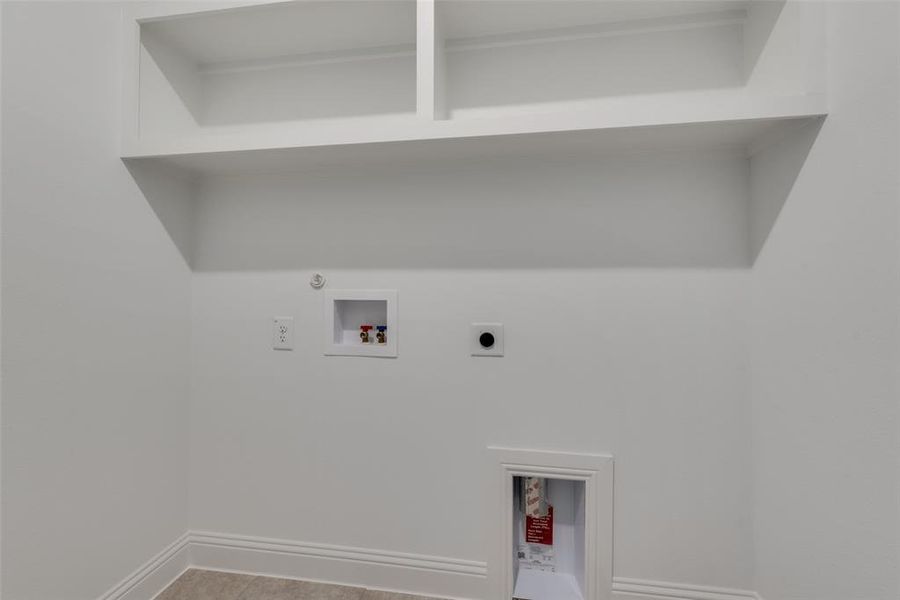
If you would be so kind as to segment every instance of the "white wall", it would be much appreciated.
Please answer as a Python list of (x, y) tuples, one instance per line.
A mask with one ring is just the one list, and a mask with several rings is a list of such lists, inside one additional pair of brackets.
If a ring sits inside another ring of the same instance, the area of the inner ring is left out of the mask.
[(2, 368), (3, 600), (88, 600), (96, 598), (183, 533), (187, 527), (186, 462), (190, 271), (118, 157), (120, 70), (120, 7), (110, 3), (4, 3), (2, 27), (3, 150), (2, 193)]
[(828, 4), (829, 67), (831, 112), (753, 269), (753, 449), (755, 501), (756, 588), (768, 600), (890, 600), (900, 596), (898, 545), (900, 494), (898, 488), (898, 310), (898, 159), (900, 148), (900, 59), (898, 48), (900, 21), (897, 3), (853, 2)]
[[(191, 528), (487, 561), (489, 521), (484, 474), (488, 444), (616, 454), (616, 576), (747, 588), (752, 584), (752, 568), (746, 324), (748, 287), (747, 161), (727, 152), (712, 156), (631, 157), (602, 161), (473, 166), (428, 172), (216, 178), (201, 185), (194, 256), (191, 451)], [(395, 288), (399, 290), (399, 359), (322, 357), (322, 295), (307, 284), (313, 267), (323, 269), (332, 288)], [(506, 325), (506, 356), (500, 359), (471, 358), (468, 353), (468, 323), (497, 320)], [(271, 316), (294, 315), (297, 347), (293, 353), (271, 351)]]
[[(3, 377), (2, 368), (0, 368), (0, 535), (2, 535), (3, 527), (3, 486), (2, 435), (3, 429), (2, 414), (3, 410), (2, 393), (3, 387), (2, 383)], [(3, 235), (2, 218), (2, 190), (2, 150), (3, 146), (2, 141), (2, 109), (0, 109), (0, 289), (2, 289), (2, 239)], [(2, 82), (2, 48), (3, 28), (2, 23), (3, 9), (0, 5), (0, 82)], [(0, 293), (0, 366), (2, 363), (2, 293)], [(3, 566), (2, 557), (3, 551), (2, 542), (0, 542), (0, 596), (2, 596), (3, 582)], [(0, 85), (0, 107), (3, 102), (2, 98), (3, 94), (2, 85)]]
[[(790, 145), (769, 147), (753, 167), (735, 155), (632, 157), (616, 162), (469, 166), (463, 171), (361, 174), (329, 183), (327, 174), (214, 180), (202, 185), (196, 213), (176, 203), (150, 205), (118, 158), (119, 10), (115, 4), (30, 4), (3, 5), (2, 340), (3, 600), (82, 600), (98, 596), (189, 528), (487, 561), (483, 449), (490, 444), (616, 454), (615, 575), (622, 577), (759, 589), (768, 600), (883, 600), (897, 598), (898, 532), (897, 296), (898, 8), (877, 2), (828, 5), (833, 109), (752, 271), (744, 268), (762, 240), (749, 240), (748, 192), (781, 156), (797, 157)], [(333, 288), (397, 288), (400, 293), (400, 358), (393, 360), (321, 356), (321, 295), (306, 284), (313, 268), (325, 271)], [(506, 323), (507, 356), (501, 360), (468, 357), (467, 324), (479, 319)], [(295, 315), (297, 348), (293, 353), (270, 350), (273, 315)], [(169, 231), (198, 270), (192, 276), (152, 210), (166, 216), (183, 209), (196, 229)], [(134, 173), (145, 192), (162, 184), (181, 195), (181, 183)]]
[(322, 268), (409, 268), (429, 270), (447, 268), (499, 268), (746, 267), (750, 262), (748, 230), (749, 166), (739, 151), (726, 148), (688, 154), (676, 151), (636, 156), (483, 158), (474, 165), (471, 161), (404, 166), (321, 168), (309, 173), (207, 178), (199, 185), (194, 245), (191, 251), (195, 271), (214, 271)]

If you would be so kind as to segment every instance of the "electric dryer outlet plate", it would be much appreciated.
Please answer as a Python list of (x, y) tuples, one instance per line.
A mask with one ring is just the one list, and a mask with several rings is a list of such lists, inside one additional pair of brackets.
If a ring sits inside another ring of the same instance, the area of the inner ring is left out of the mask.
[(471, 356), (504, 356), (504, 333), (503, 324), (499, 323), (472, 323), (470, 333)]

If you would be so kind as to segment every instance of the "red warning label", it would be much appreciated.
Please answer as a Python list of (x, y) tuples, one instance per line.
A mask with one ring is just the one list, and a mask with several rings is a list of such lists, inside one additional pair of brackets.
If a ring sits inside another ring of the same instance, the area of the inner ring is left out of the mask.
[(526, 542), (529, 543), (549, 545), (553, 545), (553, 507), (549, 505), (547, 515), (543, 517), (538, 517), (526, 516), (525, 529)]

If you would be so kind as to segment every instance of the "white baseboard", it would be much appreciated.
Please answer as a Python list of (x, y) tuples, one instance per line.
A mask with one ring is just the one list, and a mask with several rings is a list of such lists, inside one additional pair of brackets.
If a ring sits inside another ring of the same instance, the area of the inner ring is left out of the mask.
[(486, 563), (459, 559), (388, 551), (207, 532), (191, 532), (191, 558), (195, 567), (224, 570), (326, 582), (449, 598), (484, 598), (486, 594)]
[(189, 546), (190, 532), (183, 535), (99, 598), (98, 600), (150, 600), (166, 587), (190, 566), (189, 555)]
[(756, 592), (747, 590), (654, 581), (613, 577), (613, 600), (762, 600)]
[[(185, 534), (97, 600), (151, 600), (188, 568), (196, 568), (317, 581), (452, 599), (487, 599), (487, 563), (460, 559), (380, 550), (200, 531), (192, 531)], [(615, 577), (612, 586), (612, 600), (762, 600), (752, 591)]]

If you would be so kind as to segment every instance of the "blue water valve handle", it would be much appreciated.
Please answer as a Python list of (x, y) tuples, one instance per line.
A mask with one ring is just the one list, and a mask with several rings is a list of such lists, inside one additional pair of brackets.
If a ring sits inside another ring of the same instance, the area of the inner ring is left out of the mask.
[(385, 332), (387, 328), (387, 326), (385, 325), (380, 325), (375, 328), (380, 332)]

